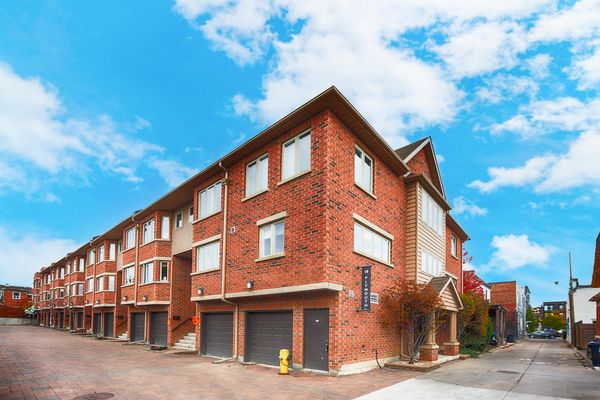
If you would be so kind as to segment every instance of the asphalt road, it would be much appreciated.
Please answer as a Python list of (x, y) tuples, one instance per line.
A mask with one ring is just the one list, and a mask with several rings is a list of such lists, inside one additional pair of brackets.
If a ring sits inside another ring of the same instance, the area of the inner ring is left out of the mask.
[(394, 399), (412, 400), (439, 399), (452, 400), (456, 399), (501, 400), (600, 399), (600, 371), (596, 371), (583, 365), (562, 339), (541, 339), (539, 340), (527, 340), (509, 348), (486, 354), (479, 358), (454, 362), (443, 366), (439, 369), (374, 392), (360, 398), (360, 400), (390, 400)]

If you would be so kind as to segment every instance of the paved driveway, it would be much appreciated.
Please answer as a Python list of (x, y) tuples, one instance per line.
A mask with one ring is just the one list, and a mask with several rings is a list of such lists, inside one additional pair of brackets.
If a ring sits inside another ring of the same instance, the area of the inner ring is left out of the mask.
[(384, 400), (399, 399), (406, 400), (443, 399), (515, 400), (582, 399), (600, 399), (600, 372), (584, 367), (575, 356), (574, 352), (560, 339), (548, 340), (529, 340), (504, 350), (500, 350), (477, 359), (456, 362), (434, 371), (364, 396), (360, 400)]
[(338, 378), (304, 373), (294, 373), (289, 376), (279, 376), (276, 369), (259, 366), (244, 366), (237, 363), (213, 364), (212, 359), (195, 355), (179, 355), (151, 352), (144, 347), (109, 341), (96, 340), (40, 327), (0, 327), (0, 399), (73, 399), (78, 396), (96, 393), (109, 393), (120, 399), (342, 399), (349, 399), (419, 375), (415, 373), (383, 369), (359, 375)]

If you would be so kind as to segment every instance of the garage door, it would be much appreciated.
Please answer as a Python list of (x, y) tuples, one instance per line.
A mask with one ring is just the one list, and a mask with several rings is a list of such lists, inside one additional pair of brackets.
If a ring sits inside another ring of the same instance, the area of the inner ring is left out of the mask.
[(131, 313), (131, 333), (130, 338), (131, 342), (142, 341), (145, 339), (145, 313)]
[(107, 337), (113, 337), (114, 335), (114, 313), (105, 313), (104, 316), (104, 336)]
[(201, 348), (201, 353), (204, 354), (224, 358), (232, 356), (233, 340), (233, 313), (204, 313), (202, 317)]
[(93, 333), (96, 334), (100, 334), (101, 330), (101, 315), (100, 313), (96, 313), (94, 314), (93, 325)]
[(289, 349), (291, 356), (292, 348), (292, 329), (293, 325), (292, 312), (254, 312), (247, 313), (246, 324), (246, 336), (245, 361), (271, 365), (279, 365), (279, 351), (284, 348)]
[(168, 312), (152, 312), (151, 315), (151, 343), (153, 344), (165, 346), (167, 345), (167, 340), (168, 326), (167, 322), (168, 318)]

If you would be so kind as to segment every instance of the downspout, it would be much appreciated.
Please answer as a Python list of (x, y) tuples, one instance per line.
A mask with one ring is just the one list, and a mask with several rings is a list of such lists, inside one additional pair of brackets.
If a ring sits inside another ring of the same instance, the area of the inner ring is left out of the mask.
[(221, 301), (227, 304), (233, 305), (235, 308), (234, 343), (233, 359), (238, 359), (238, 343), (239, 321), (239, 306), (237, 303), (230, 301), (225, 298), (226, 271), (227, 249), (227, 229), (228, 207), (228, 189), (229, 171), (219, 161), (219, 167), (225, 172), (224, 185), (225, 186), (224, 197), (223, 217), (222, 240), (223, 244), (222, 249), (222, 264)]
[(138, 223), (135, 219), (135, 211), (132, 215), (131, 219), (135, 226), (135, 246), (134, 269), (134, 306), (137, 306), (138, 281), (138, 277), (137, 275), (138, 269), (138, 265), (139, 248), (138, 244), (139, 240), (138, 235), (139, 237)]
[(93, 334), (94, 313), (94, 309), (96, 289), (96, 255), (94, 250), (93, 247), (94, 238), (92, 238), (89, 243), (90, 248), (94, 255), (93, 277), (92, 284), (93, 289), (92, 293), (91, 316), (91, 321), (90, 325), (92, 326), (92, 332)]

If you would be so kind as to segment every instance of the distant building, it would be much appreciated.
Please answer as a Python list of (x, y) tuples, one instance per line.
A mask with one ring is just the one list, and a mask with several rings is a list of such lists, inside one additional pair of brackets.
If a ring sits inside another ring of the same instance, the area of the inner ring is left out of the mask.
[(581, 336), (573, 339), (570, 328), (567, 332), (567, 338), (569, 342), (576, 346), (581, 347), (594, 338), (594, 324), (596, 324), (596, 308), (594, 303), (588, 300), (594, 296), (600, 293), (600, 288), (595, 288), (590, 285), (579, 285), (579, 279), (573, 279), (575, 286), (572, 293), (573, 297), (573, 306), (567, 301), (567, 315), (570, 315), (570, 311), (572, 306), (574, 316), (573, 321), (576, 328), (576, 336)]
[(0, 285), (0, 318), (23, 318), (27, 316), (24, 311), (27, 308), (32, 304), (32, 287), (11, 286), (13, 285)]
[(543, 302), (542, 307), (543, 313), (552, 313), (556, 311), (558, 311), (566, 320), (567, 314), (567, 301), (553, 301), (549, 302)]
[(501, 305), (506, 309), (506, 331), (507, 339), (510, 335), (515, 339), (524, 339), (526, 331), (526, 293), (525, 288), (521, 286), (515, 281), (499, 282), (488, 283), (491, 287), (491, 303)]

